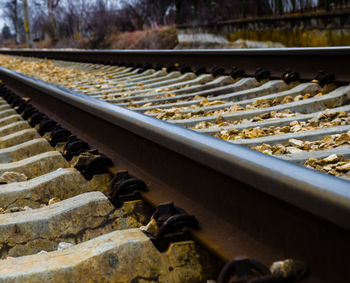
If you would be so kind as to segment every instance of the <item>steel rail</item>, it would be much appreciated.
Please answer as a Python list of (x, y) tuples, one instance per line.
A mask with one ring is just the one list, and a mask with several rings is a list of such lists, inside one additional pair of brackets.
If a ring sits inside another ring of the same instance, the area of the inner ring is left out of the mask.
[(197, 65), (204, 66), (208, 68), (215, 66), (223, 67), (229, 73), (234, 65), (245, 70), (248, 75), (253, 75), (257, 67), (261, 67), (270, 71), (272, 76), (276, 78), (281, 76), (284, 71), (289, 68), (300, 73), (301, 78), (308, 80), (313, 79), (318, 71), (322, 70), (326, 72), (335, 74), (336, 78), (338, 82), (348, 82), (350, 75), (350, 71), (347, 67), (350, 63), (350, 47), (314, 47), (312, 48), (276, 48), (266, 49), (208, 50), (67, 50), (53, 49), (49, 50), (31, 49), (26, 49), (0, 50), (1, 54), (29, 56), (52, 59), (58, 59), (72, 61), (83, 61), (110, 64), (116, 64), (120, 62), (124, 62), (137, 64), (141, 63), (160, 64), (168, 65), (177, 63), (181, 65), (193, 67)]
[(235, 145), (119, 107), (37, 80), (7, 69), (0, 67), (0, 78), (16, 92), (32, 98), (34, 105), (73, 132), (110, 156), (115, 163), (117, 169), (126, 168), (147, 181), (150, 185), (150, 191), (142, 195), (145, 199), (154, 205), (160, 202), (173, 200), (192, 214), (197, 216), (202, 226), (200, 231), (194, 233), (195, 238), (224, 260), (229, 260), (238, 255), (244, 254), (254, 257), (268, 264), (277, 258), (290, 257), (299, 258), (311, 264), (314, 273), (309, 282), (319, 282), (316, 280), (332, 280), (339, 275), (338, 269), (342, 269), (341, 277), (348, 272), (346, 258), (350, 251), (349, 238), (350, 194), (348, 181), (327, 175)]

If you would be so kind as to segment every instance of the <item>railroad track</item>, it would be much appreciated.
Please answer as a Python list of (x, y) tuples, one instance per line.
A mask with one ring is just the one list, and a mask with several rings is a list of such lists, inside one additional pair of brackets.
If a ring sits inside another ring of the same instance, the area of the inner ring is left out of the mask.
[[(253, 258), (268, 266), (276, 261), (292, 258), (306, 264), (287, 261), (284, 266), (294, 266), (303, 275), (307, 266), (311, 269), (302, 282), (346, 282), (349, 277), (346, 258), (349, 251), (349, 155), (350, 133), (348, 70), (340, 68), (340, 62), (349, 61), (348, 48), (282, 51), (193, 52), (97, 51), (2, 51), (0, 77), (4, 81), (2, 108), (1, 174), (4, 182), (0, 206), (3, 210), (4, 229), (15, 228), (3, 238), (2, 258), (11, 257), (1, 262), (0, 280), (10, 281), (16, 278), (38, 280), (49, 278), (58, 281), (64, 276), (72, 276), (71, 282), (87, 277), (96, 280), (123, 281), (198, 282), (216, 278), (223, 265), (238, 256)], [(237, 260), (222, 271), (217, 282), (224, 282), (227, 270), (234, 274), (243, 263), (244, 269), (257, 269), (266, 276), (269, 272), (266, 268), (255, 265), (256, 261)], [(173, 219), (166, 225), (156, 217), (162, 214)], [(175, 226), (157, 238), (157, 232), (168, 229), (173, 220)], [(157, 205), (172, 201), (181, 209), (175, 209), (170, 205)], [(271, 276), (278, 276), (275, 265)], [(61, 251), (53, 251), (62, 246), (67, 248)], [(127, 191), (120, 195), (120, 186)], [(312, 64), (304, 64), (307, 57)], [(95, 265), (103, 266), (99, 271)]]

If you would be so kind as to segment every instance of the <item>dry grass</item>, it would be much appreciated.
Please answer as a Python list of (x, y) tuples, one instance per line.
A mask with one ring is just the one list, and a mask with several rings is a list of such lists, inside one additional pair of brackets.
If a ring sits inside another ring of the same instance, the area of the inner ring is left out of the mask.
[[(83, 49), (98, 48), (105, 49), (103, 48), (112, 49), (172, 49), (178, 44), (177, 35), (175, 27), (161, 27), (163, 28), (129, 32), (114, 32), (107, 36), (105, 40), (99, 42), (92, 38), (70, 38), (62, 39), (55, 45), (53, 45), (51, 40), (45, 40), (38, 42), (34, 42), (34, 48), (72, 48)], [(10, 40), (3, 43), (0, 47), (7, 48), (25, 48), (28, 46), (24, 43), (16, 45), (15, 42)]]
[(111, 35), (108, 40), (109, 44), (109, 48), (116, 49), (171, 49), (175, 47), (178, 43), (176, 29), (173, 27), (166, 27), (158, 29), (148, 30), (129, 32), (120, 33)]

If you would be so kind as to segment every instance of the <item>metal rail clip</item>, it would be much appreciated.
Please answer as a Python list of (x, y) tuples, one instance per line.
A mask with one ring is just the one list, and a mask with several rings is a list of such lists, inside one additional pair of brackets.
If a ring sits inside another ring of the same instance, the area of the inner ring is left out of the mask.
[(112, 204), (117, 208), (122, 206), (123, 202), (128, 201), (140, 199), (140, 191), (147, 191), (147, 187), (146, 183), (130, 174), (126, 171), (122, 171), (117, 173), (110, 183), (108, 189), (108, 193), (110, 197)]
[(38, 124), (43, 120), (48, 118), (44, 113), (40, 112), (36, 112), (34, 113), (29, 117), (27, 121), (29, 122), (30, 126), (34, 127)]
[(317, 83), (322, 87), (323, 87), (328, 84), (334, 83), (335, 81), (335, 76), (332, 74), (328, 74), (323, 71), (319, 71), (315, 78), (312, 82), (316, 82)]
[(67, 142), (69, 137), (71, 136), (71, 132), (68, 130), (58, 125), (59, 126), (55, 126), (55, 127), (51, 132), (49, 139), (48, 139), (51, 146), (55, 146), (60, 142)]
[(96, 150), (92, 150), (88, 152), (84, 152), (80, 154), (75, 164), (74, 165), (75, 168), (81, 172), (85, 179), (90, 180), (92, 179), (94, 175), (108, 173), (108, 168), (112, 166), (113, 164), (112, 160), (105, 155), (100, 153)]
[(287, 283), (298, 282), (306, 275), (308, 268), (304, 263), (290, 259), (273, 263), (270, 269), (255, 259), (249, 258), (238, 257), (234, 260), (226, 264), (218, 276), (217, 283)]
[(59, 124), (57, 122), (49, 118), (44, 118), (46, 119), (41, 120), (39, 124), (38, 134), (39, 133), (42, 137), (45, 133), (50, 132)]
[(236, 67), (233, 67), (230, 73), (230, 74), (233, 79), (237, 79), (243, 77), (245, 75), (245, 71), (244, 70), (240, 68), (235, 66)]
[(64, 147), (63, 154), (64, 158), (69, 161), (75, 156), (77, 156), (81, 153), (85, 151), (89, 150), (90, 147), (89, 147), (88, 143), (79, 139), (76, 136), (72, 135), (68, 137), (68, 140)]
[(289, 68), (287, 68), (284, 73), (283, 73), (281, 77), (283, 81), (287, 84), (289, 84), (293, 82), (298, 81), (300, 77), (299, 73), (293, 71)]
[(270, 78), (270, 72), (260, 67), (256, 69), (254, 76), (257, 81), (260, 82), (264, 80), (266, 80)]
[(155, 246), (160, 251), (166, 251), (170, 243), (182, 241), (191, 240), (192, 238), (190, 228), (197, 229), (199, 228), (199, 224), (197, 220), (194, 216), (190, 215), (184, 210), (182, 208), (175, 206), (172, 201), (171, 203), (160, 204), (155, 212), (152, 216), (150, 222), (142, 229), (150, 238)]

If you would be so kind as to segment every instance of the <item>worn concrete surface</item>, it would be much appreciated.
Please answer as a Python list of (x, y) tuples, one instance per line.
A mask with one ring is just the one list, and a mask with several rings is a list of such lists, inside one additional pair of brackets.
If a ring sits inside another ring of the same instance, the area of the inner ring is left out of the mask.
[(85, 180), (79, 171), (74, 168), (61, 168), (47, 174), (45, 174), (27, 181), (3, 185), (0, 185), (0, 206), (4, 209), (15, 206), (19, 207), (28, 206), (33, 208), (37, 208), (43, 204), (47, 204), (51, 198), (56, 197), (62, 200), (87, 192), (96, 191), (106, 192), (111, 178), (109, 174), (96, 175), (89, 181)]
[(113, 206), (105, 195), (100, 192), (88, 192), (38, 209), (34, 209), (15, 213), (8, 213), (0, 215), (0, 257), (5, 258), (8, 256), (20, 256), (38, 253), (42, 250), (49, 251), (56, 250), (59, 242), (67, 242), (75, 244), (86, 241), (103, 234), (122, 229), (139, 227), (147, 223), (147, 220), (142, 200), (126, 202), (121, 208), (117, 209)]
[(21, 116), (17, 114), (12, 114), (14, 115), (11, 115), (4, 117), (0, 119), (0, 127), (1, 127), (14, 123), (21, 121), (23, 121), (23, 120)]
[(12, 115), (18, 115), (18, 113), (13, 109), (9, 107), (5, 108), (7, 109), (2, 109), (0, 106), (0, 119), (7, 118)]
[(172, 244), (166, 252), (160, 253), (154, 246), (147, 236), (138, 229), (125, 230), (113, 232), (63, 250), (42, 254), (27, 256), (0, 261), (0, 282), (183, 282), (204, 282), (205, 271), (202, 267), (195, 243), (191, 241), (181, 242)]
[(46, 152), (15, 162), (7, 163), (0, 164), (0, 174), (1, 174), (7, 171), (13, 172), (24, 173), (28, 178), (33, 178), (53, 171), (60, 168), (64, 168), (69, 167), (69, 164), (58, 151), (52, 151)]
[(16, 145), (36, 138), (41, 138), (41, 137), (35, 129), (25, 129), (5, 136), (0, 138), (0, 150), (1, 148), (5, 148)]
[(0, 163), (8, 163), (17, 161), (25, 159), (45, 152), (52, 151), (53, 149), (47, 141), (46, 139), (42, 138), (35, 138), (37, 139), (30, 140), (17, 145), (1, 149), (0, 150)]
[(28, 122), (24, 121), (17, 121), (19, 122), (11, 123), (11, 124), (0, 127), (0, 137), (3, 137), (7, 135), (12, 134), (19, 131), (31, 128)]

